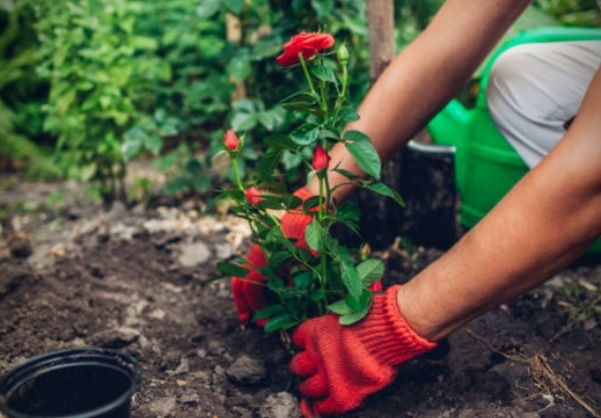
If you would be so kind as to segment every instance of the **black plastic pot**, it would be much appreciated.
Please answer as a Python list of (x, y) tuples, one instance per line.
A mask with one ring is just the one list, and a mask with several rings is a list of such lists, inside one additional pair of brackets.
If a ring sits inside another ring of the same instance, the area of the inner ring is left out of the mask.
[(92, 348), (80, 348), (60, 351), (36, 357), (18, 366), (0, 378), (0, 410), (9, 418), (130, 418), (131, 398), (141, 381), (141, 367), (133, 357), (117, 351)]

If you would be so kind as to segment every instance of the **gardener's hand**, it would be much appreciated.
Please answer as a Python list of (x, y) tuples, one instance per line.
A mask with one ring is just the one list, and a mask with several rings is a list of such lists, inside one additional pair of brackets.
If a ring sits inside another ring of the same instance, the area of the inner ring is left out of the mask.
[(397, 365), (434, 348), (436, 344), (421, 337), (412, 330), (399, 312), (396, 297), (399, 285), (390, 288), (383, 294), (375, 295), (370, 313), (361, 321), (350, 326), (339, 325), (339, 317), (333, 314), (309, 320), (299, 326), (293, 336), (293, 342), (304, 350), (293, 358), (290, 365), (291, 372), (306, 379), (300, 383), (299, 390), (302, 396), (301, 411), (306, 418), (340, 414), (358, 407), (366, 397), (390, 384), (396, 376)]
[[(268, 306), (264, 296), (266, 277), (259, 273), (259, 269), (268, 263), (259, 246), (253, 244), (250, 248), (247, 258), (248, 263), (257, 269), (250, 268), (250, 272), (244, 277), (240, 278), (232, 277), (232, 289), (234, 301), (236, 306), (241, 323), (245, 325), (249, 324), (254, 313)], [(281, 219), (281, 225), (282, 231), (287, 238), (295, 239), (295, 246), (299, 248), (308, 248), (305, 238), (305, 231), (307, 226), (313, 218), (309, 215), (304, 214), (299, 210), (294, 210), (285, 213)], [(299, 190), (293, 194), (302, 199), (303, 202), (311, 196), (310, 192), (306, 187)], [(256, 320), (257, 325), (263, 327), (268, 319)]]

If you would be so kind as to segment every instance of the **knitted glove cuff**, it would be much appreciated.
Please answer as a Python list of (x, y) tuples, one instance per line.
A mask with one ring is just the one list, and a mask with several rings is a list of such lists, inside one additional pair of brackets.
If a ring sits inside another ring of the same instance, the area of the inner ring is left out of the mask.
[(399, 312), (396, 296), (400, 285), (390, 287), (384, 294), (374, 296), (372, 308), (366, 319), (357, 324), (358, 335), (367, 350), (382, 364), (394, 366), (430, 350), (437, 346), (437, 342), (432, 342), (420, 336), (412, 329)]

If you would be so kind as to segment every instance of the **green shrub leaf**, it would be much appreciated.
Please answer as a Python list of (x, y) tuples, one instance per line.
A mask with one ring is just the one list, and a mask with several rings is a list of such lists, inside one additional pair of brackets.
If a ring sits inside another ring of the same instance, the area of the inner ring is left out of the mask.
[(297, 144), (306, 146), (311, 145), (315, 143), (319, 137), (320, 133), (320, 129), (318, 125), (309, 123), (305, 123), (292, 131), (290, 135), (291, 139)]
[(389, 197), (393, 198), (399, 206), (404, 207), (405, 203), (403, 199), (400, 194), (385, 184), (383, 183), (375, 183), (373, 184), (369, 183), (365, 183), (361, 186), (379, 194)]
[(335, 302), (327, 306), (327, 309), (332, 312), (339, 315), (347, 315), (353, 313), (353, 309), (349, 307), (344, 300), (340, 300), (340, 301)]
[(249, 272), (249, 270), (240, 266), (239, 265), (227, 262), (218, 262), (217, 265), (218, 270), (223, 274), (227, 276), (238, 277), (245, 277)]
[(312, 249), (316, 251), (322, 251), (323, 245), (323, 228), (321, 224), (314, 218), (307, 227), (305, 231), (305, 238), (308, 246)]
[(311, 69), (311, 73), (320, 80), (328, 82), (336, 83), (336, 77), (334, 71), (329, 67), (322, 65), (314, 65)]
[(382, 260), (376, 259), (367, 259), (361, 263), (357, 266), (357, 270), (364, 286), (368, 287), (380, 280), (384, 273), (384, 264)]
[(343, 247), (339, 247), (340, 265), (340, 271), (342, 280), (350, 295), (355, 299), (359, 299), (363, 290), (362, 283), (360, 276), (347, 249)]
[(381, 173), (381, 161), (376, 151), (373, 147), (370, 142), (364, 141), (357, 141), (353, 142), (347, 142), (344, 144), (362, 170), (369, 175), (379, 180)]
[(285, 313), (268, 319), (264, 329), (266, 333), (271, 333), (276, 331), (288, 329), (298, 324), (299, 320), (295, 319), (293, 316), (288, 313)]

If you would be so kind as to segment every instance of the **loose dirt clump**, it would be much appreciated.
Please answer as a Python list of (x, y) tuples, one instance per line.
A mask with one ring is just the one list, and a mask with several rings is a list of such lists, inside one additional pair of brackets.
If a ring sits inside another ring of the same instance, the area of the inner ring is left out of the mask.
[[(216, 262), (246, 253), (248, 232), (237, 219), (198, 216), (198, 205), (191, 201), (177, 207), (166, 206), (128, 210), (117, 204), (109, 213), (92, 206), (71, 206), (58, 213), (44, 211), (21, 213), (11, 211), (4, 221), (0, 257), (0, 374), (30, 357), (58, 349), (80, 346), (98, 346), (122, 350), (135, 356), (143, 366), (143, 383), (133, 400), (133, 418), (169, 417), (186, 418), (211, 417), (299, 417), (294, 381), (287, 369), (291, 354), (279, 335), (265, 336), (260, 329), (240, 327), (227, 280), (206, 281), (216, 274)], [(394, 384), (367, 400), (363, 408), (343, 416), (348, 418), (427, 417), (491, 418), (584, 417), (598, 416), (601, 409), (601, 336), (599, 308), (588, 303), (601, 293), (601, 270), (599, 262), (579, 263), (536, 290), (490, 312), (448, 337), (436, 351), (404, 364)], [(387, 263), (386, 285), (405, 282), (441, 254), (437, 250), (420, 248), (410, 253), (394, 246), (380, 253)]]

